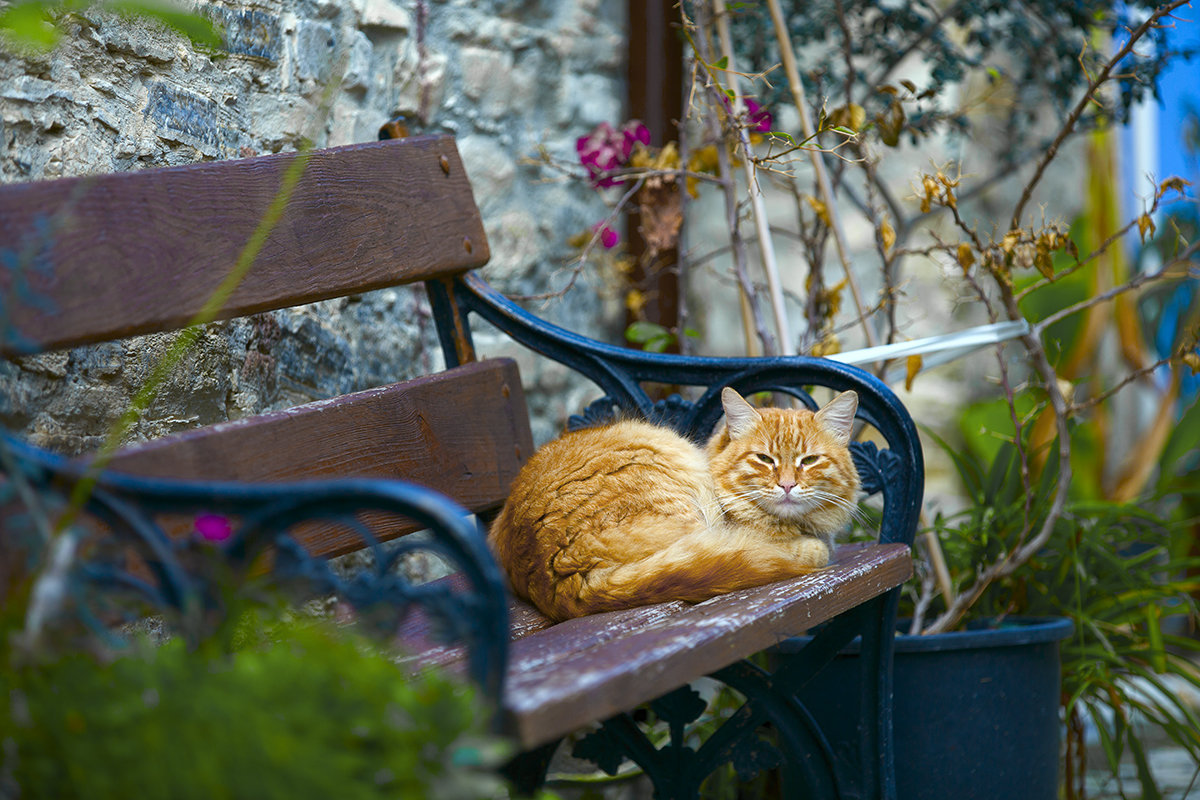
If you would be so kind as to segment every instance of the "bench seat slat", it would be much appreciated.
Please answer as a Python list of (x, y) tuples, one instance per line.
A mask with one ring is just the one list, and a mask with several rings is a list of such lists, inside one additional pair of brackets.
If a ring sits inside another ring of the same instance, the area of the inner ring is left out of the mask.
[[(3, 343), (11, 352), (41, 351), (184, 327), (225, 279), (278, 193), (285, 172), (298, 156), (291, 154), (5, 186), (0, 193), (0, 239), (18, 259), (33, 298), (10, 305), (11, 323), (24, 341)], [(250, 271), (217, 316), (223, 319), (462, 272), (486, 263), (489, 253), (480, 217), (452, 137), (431, 136), (354, 145), (313, 152), (280, 220), (266, 239)], [(0, 270), (0, 295), (13, 289), (8, 270)]]
[[(528, 636), (513, 645), (504, 705), (508, 725), (523, 746), (531, 748), (564, 735), (596, 719), (602, 719), (652, 699), (792, 636), (797, 635), (902, 583), (912, 574), (910, 549), (902, 544), (841, 546), (832, 566), (815, 574), (724, 595), (697, 605), (685, 606), (637, 628), (635, 610), (596, 616), (594, 623), (607, 630), (625, 623), (626, 634), (588, 648), (584, 625), (560, 631), (561, 625)], [(559, 647), (568, 654), (546, 661), (544, 654)]]
[[(555, 624), (519, 600), (512, 601), (516, 616), (503, 709), (506, 727), (525, 749), (539, 746), (594, 721), (629, 709), (813, 627), (904, 582), (913, 572), (909, 547), (901, 544), (857, 544), (840, 546), (832, 565), (819, 573), (723, 595), (698, 605), (674, 602), (586, 616)], [(436, 664), (460, 671), (464, 652), (461, 647), (435, 646), (407, 661), (414, 666)], [(429, 646), (426, 626), (416, 621), (400, 632), (400, 651), (414, 654)]]
[[(472, 512), (486, 511), (501, 504), (524, 459), (533, 451), (528, 415), (515, 363), (506, 358), (472, 363), (430, 376), (258, 416), (179, 433), (119, 452), (110, 464), (113, 470), (161, 478), (232, 480), (252, 482), (345, 477), (403, 478), (446, 493)], [(304, 542), (314, 555), (333, 555), (363, 546), (361, 541), (335, 529), (305, 530)], [(389, 529), (391, 536), (407, 530), (403, 526)]]

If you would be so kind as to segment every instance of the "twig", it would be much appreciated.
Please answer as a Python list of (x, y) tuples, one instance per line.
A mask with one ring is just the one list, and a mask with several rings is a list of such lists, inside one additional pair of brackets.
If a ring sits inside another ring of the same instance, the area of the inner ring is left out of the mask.
[[(566, 285), (559, 289), (547, 292), (529, 295), (508, 295), (512, 299), (518, 301), (547, 301), (562, 297), (574, 287), (585, 268), (592, 252), (600, 241), (603, 228), (613, 222), (624, 210), (628, 203), (644, 185), (645, 180), (641, 179), (634, 183), (613, 207), (601, 223), (596, 226), (586, 244), (570, 267), (571, 273)], [(554, 274), (559, 274), (562, 270), (556, 270)]]
[(730, 118), (730, 123), (743, 155), (743, 162), (754, 221), (759, 238), (759, 250), (766, 279), (778, 336), (779, 352), (784, 355), (796, 354), (796, 344), (792, 339), (784, 302), (782, 289), (773, 242), (770, 236), (769, 222), (762, 190), (759, 184), (748, 134), (741, 118), (744, 111), (744, 104), (740, 83), (733, 65), (734, 52), (723, 0), (713, 0), (714, 20), (722, 50), (722, 56), (726, 58), (731, 77), (730, 84), (734, 93), (734, 113)]
[(1118, 383), (1106, 390), (1084, 401), (1072, 404), (1070, 408), (1072, 415), (1077, 415), (1103, 403), (1129, 385), (1153, 373), (1162, 367), (1172, 363), (1185, 354), (1186, 350), (1181, 348), (1162, 358), (1153, 363), (1132, 371), (1123, 377)]
[(1014, 433), (1013, 443), (1020, 468), (1023, 493), (1023, 519), (1021, 531), (1016, 540), (1016, 546), (1020, 546), (1031, 527), (1034, 494), (1031, 483), (1030, 465), (1023, 441), (1023, 432), (1024, 426), (1016, 407), (1016, 393), (1012, 386), (1009, 376), (1008, 368), (1004, 355), (1004, 344), (996, 346), (996, 354), (1000, 372), (1001, 385)]
[[(1175, 277), (1163, 271), (1158, 273), (1143, 272), (1119, 286), (1074, 304), (1046, 317), (1032, 326), (1034, 332), (1039, 334), (1063, 319), (1117, 297), (1127, 292), (1135, 290), (1148, 283)], [(1195, 242), (1184, 252), (1189, 255), (1200, 248), (1200, 242)], [(1200, 277), (1200, 269), (1193, 267), (1186, 272), (1193, 277)]]
[[(737, 199), (728, 152), (722, 145), (722, 137), (712, 109), (720, 107), (724, 96), (712, 81), (708, 80), (704, 84), (710, 99), (704, 119), (709, 134), (717, 143), (718, 176), (722, 187), (733, 258), (734, 273), (740, 289), (739, 295), (748, 356), (753, 354), (754, 331), (761, 343), (765, 353), (772, 354), (776, 352), (773, 338), (767, 328), (758, 307), (757, 294), (747, 272), (745, 242), (741, 234)], [(696, 6), (697, 18), (695, 25), (697, 34), (691, 43), (705, 65), (712, 62), (705, 31), (707, 19), (707, 11), (705, 2), (698, 2)], [(685, 28), (689, 22), (681, 7)]]
[[(1073, 475), (1070, 435), (1068, 424), (1069, 407), (1060, 387), (1053, 367), (1050, 363), (1039, 338), (1032, 333), (1021, 337), (1031, 365), (1043, 384), (1053, 412), (1058, 442), (1059, 472), (1051, 505), (1036, 535), (980, 572), (973, 583), (957, 597), (929, 627), (927, 633), (945, 632), (956, 626), (967, 611), (993, 582), (1013, 574), (1046, 545), (1064, 511)], [(1009, 318), (1015, 320), (1024, 319), (1011, 289), (998, 279), (997, 283)]]
[[(841, 217), (821, 151), (810, 150), (810, 156), (824, 206), (830, 220), (835, 247), (855, 303), (868, 346), (874, 346), (877, 341), (864, 310), (861, 290), (849, 262)], [(768, 0), (768, 5), (779, 46), (785, 73), (791, 90), (794, 104), (800, 115), (802, 132), (806, 140), (813, 138), (816, 134), (809, 111), (802, 82), (799, 75), (790, 39), (778, 0)]]
[(1089, 83), (1088, 88), (1072, 110), (1057, 135), (1038, 161), (1034, 174), (1025, 187), (1015, 207), (1010, 224), (1010, 229), (1019, 229), (1023, 211), (1051, 161), (1055, 158), (1061, 145), (1071, 134), (1100, 87), (1108, 81), (1114, 68), (1133, 51), (1134, 46), (1142, 37), (1156, 26), (1158, 21), (1180, 7), (1189, 4), (1192, 0), (1172, 0), (1168, 5), (1155, 9), (1145, 21), (1130, 33), (1126, 42)]
[[(675, 249), (676, 297), (677, 322), (676, 341), (681, 355), (688, 355), (692, 349), (689, 338), (685, 333), (688, 329), (688, 321), (690, 310), (688, 299), (688, 280), (690, 276), (690, 266), (687, 261), (686, 254), (689, 235), (688, 225), (681, 225)], [(680, 166), (687, 165), (690, 157), (689, 142), (686, 132), (686, 115), (688, 110), (685, 106), (684, 119), (677, 122), (678, 132), (677, 138)], [(680, 217), (686, 220), (690, 198), (687, 190), (688, 184), (686, 174), (681, 174), (676, 179), (676, 190), (680, 204)], [(696, 66), (693, 52), (692, 60), (691, 79), (694, 84), (696, 77)]]

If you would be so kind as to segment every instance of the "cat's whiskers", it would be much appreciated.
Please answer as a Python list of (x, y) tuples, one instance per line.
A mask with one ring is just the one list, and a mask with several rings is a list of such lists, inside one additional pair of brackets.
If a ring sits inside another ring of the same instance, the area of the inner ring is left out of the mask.
[(805, 492), (815, 499), (826, 502), (844, 510), (856, 521), (864, 525), (869, 523), (869, 519), (858, 503), (836, 494), (810, 486)]
[[(708, 506), (716, 506), (717, 516), (714, 521), (718, 521), (727, 515), (729, 511), (727, 504), (732, 501), (745, 500), (753, 501), (764, 493), (759, 489), (748, 489), (737, 492), (719, 494)], [(702, 512), (707, 519), (709, 516), (706, 509), (702, 507)]]

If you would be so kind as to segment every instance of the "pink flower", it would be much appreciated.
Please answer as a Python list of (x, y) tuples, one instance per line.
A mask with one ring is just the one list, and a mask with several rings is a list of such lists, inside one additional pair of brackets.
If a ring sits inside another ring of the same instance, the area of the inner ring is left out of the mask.
[(219, 514), (204, 513), (196, 516), (194, 522), (194, 530), (203, 540), (214, 543), (224, 541), (232, 535), (232, 526), (228, 518)]
[(605, 249), (611, 249), (617, 245), (620, 241), (620, 234), (603, 223), (598, 223), (592, 228), (599, 231), (600, 242)]
[(650, 142), (650, 134), (648, 128), (639, 120), (630, 120), (622, 126), (621, 132), (623, 139), (623, 149), (625, 153), (625, 159), (627, 161), (635, 146), (639, 143), (644, 146), (648, 146)]
[(637, 143), (648, 145), (650, 138), (649, 131), (640, 121), (632, 120), (623, 125), (620, 130), (615, 129), (608, 123), (601, 123), (589, 135), (577, 138), (576, 147), (581, 163), (588, 171), (594, 185), (598, 187), (607, 187), (615, 185), (619, 182), (611, 177), (598, 177), (604, 173), (617, 169), (627, 163)]
[(747, 122), (751, 129), (763, 133), (769, 133), (773, 128), (773, 117), (767, 110), (754, 100), (750, 98), (745, 98), (744, 101), (746, 107), (747, 117)]
[[(773, 130), (773, 117), (769, 111), (752, 98), (744, 97), (743, 101), (745, 108), (746, 123), (750, 130), (763, 133), (767, 133)], [(731, 100), (725, 99), (726, 110), (732, 115), (733, 108)]]

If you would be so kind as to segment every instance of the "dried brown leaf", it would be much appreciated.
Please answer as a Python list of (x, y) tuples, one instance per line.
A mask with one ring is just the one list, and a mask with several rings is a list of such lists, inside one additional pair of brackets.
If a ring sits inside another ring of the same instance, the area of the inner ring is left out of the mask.
[(906, 362), (906, 368), (905, 391), (911, 391), (914, 379), (920, 371), (923, 365), (923, 357), (919, 354), (915, 354), (907, 357)]
[(956, 254), (958, 263), (963, 270), (964, 274), (968, 272), (970, 268), (975, 262), (975, 256), (970, 244), (963, 242), (958, 245)]
[(880, 223), (880, 236), (885, 254), (890, 253), (896, 241), (896, 235), (894, 230), (889, 221), (885, 219)]

